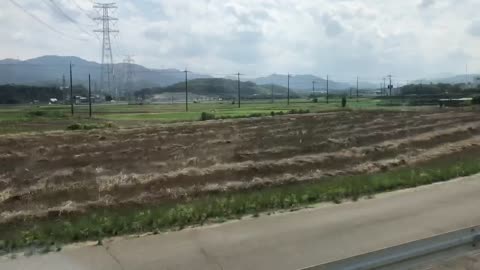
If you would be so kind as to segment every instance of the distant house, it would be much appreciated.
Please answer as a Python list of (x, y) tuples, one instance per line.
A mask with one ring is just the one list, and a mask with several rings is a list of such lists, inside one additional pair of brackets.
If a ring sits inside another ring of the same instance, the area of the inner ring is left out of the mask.
[(49, 104), (57, 104), (58, 103), (58, 99), (56, 98), (50, 98), (49, 100)]
[(88, 103), (88, 99), (87, 97), (79, 96), (75, 96), (75, 104), (84, 104)]
[(472, 104), (472, 102), (473, 98), (457, 98), (455, 99), (439, 99), (439, 103), (440, 107), (447, 106), (457, 107), (460, 106), (467, 106)]

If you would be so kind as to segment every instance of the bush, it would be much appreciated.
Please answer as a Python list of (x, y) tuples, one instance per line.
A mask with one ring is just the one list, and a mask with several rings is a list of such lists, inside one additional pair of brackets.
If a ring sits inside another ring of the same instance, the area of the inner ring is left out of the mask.
[(51, 111), (33, 110), (35, 111), (30, 111), (26, 113), (27, 117), (43, 117), (60, 118), (64, 118), (65, 116), (65, 114), (63, 112), (59, 111)]
[(314, 98), (313, 101), (313, 103), (318, 103), (318, 98)]
[(343, 95), (341, 102), (342, 108), (346, 107), (347, 101), (346, 97), (344, 96)]
[(265, 116), (261, 113), (253, 113), (248, 115), (249, 118), (256, 117), (260, 117)]
[(90, 130), (104, 128), (113, 128), (114, 126), (114, 124), (110, 122), (109, 122), (102, 125), (88, 124), (84, 124), (76, 123), (71, 125), (67, 127), (67, 130)]
[(311, 112), (307, 109), (303, 110), (304, 109), (293, 109), (289, 111), (288, 114), (304, 114), (309, 113)]
[(78, 130), (82, 129), (82, 125), (77, 123), (70, 125), (67, 127), (67, 130)]
[(202, 112), (201, 115), (200, 120), (203, 121), (215, 119), (215, 115), (210, 113)]
[(34, 117), (38, 117), (45, 116), (46, 114), (46, 112), (37, 110), (35, 111), (30, 111), (26, 114), (29, 116)]
[(472, 104), (480, 104), (480, 96), (475, 96), (477, 97), (473, 97), (472, 102)]

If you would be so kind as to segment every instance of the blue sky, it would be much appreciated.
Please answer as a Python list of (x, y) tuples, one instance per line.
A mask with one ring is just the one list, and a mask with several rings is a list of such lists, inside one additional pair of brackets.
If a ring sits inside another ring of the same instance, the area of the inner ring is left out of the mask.
[[(390, 73), (403, 80), (444, 73), (464, 73), (466, 64), (471, 72), (480, 72), (480, 20), (475, 19), (480, 7), (480, 1), (476, 0), (238, 0), (135, 0), (118, 0), (117, 4), (119, 8), (113, 15), (120, 19), (115, 26), (121, 32), (113, 37), (115, 62), (121, 62), (126, 54), (133, 54), (137, 63), (153, 68), (187, 68), (199, 72), (219, 74), (241, 72), (253, 77), (274, 73), (313, 74), (351, 81), (357, 75), (372, 81)], [(37, 21), (7, 0), (0, 11), (1, 58), (16, 58), (25, 59), (47, 54), (74, 55), (100, 62), (100, 42), (90, 31), (99, 27), (91, 18), (97, 16), (90, 0), (13, 0), (32, 14), (54, 28), (56, 32)]]

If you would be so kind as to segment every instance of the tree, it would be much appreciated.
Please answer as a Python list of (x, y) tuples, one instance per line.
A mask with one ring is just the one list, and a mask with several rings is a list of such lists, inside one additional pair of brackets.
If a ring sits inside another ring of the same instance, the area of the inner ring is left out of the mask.
[(343, 108), (346, 107), (347, 101), (346, 97), (344, 96), (343, 95), (341, 102)]

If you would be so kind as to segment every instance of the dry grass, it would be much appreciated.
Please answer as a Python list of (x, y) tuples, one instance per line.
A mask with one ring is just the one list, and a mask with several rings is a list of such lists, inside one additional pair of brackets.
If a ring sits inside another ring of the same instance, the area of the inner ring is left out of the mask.
[(466, 149), (480, 149), (480, 115), (468, 112), (339, 112), (335, 113), (279, 116), (251, 119), (209, 121), (184, 124), (173, 124), (131, 129), (99, 130), (48, 133), (41, 136), (37, 134), (9, 135), (0, 136), (0, 203), (0, 223), (13, 222), (19, 218), (49, 216), (67, 212), (83, 212), (95, 207), (113, 207), (119, 205), (162, 203), (200, 197), (208, 194), (229, 191), (249, 190), (297, 182), (312, 182), (337, 176), (362, 174), (390, 170), (397, 167), (415, 164), (462, 152)]

